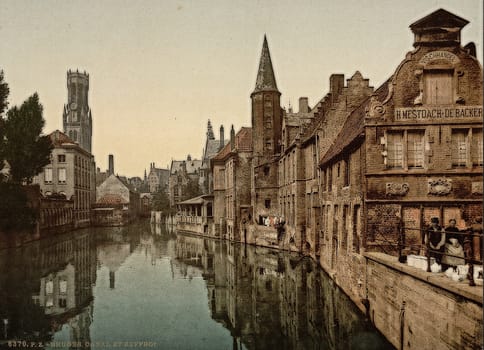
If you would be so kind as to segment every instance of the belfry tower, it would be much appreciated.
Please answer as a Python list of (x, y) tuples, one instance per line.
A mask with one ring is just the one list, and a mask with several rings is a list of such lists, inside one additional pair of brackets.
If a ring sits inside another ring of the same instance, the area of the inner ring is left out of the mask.
[(278, 90), (270, 55), (266, 35), (264, 39), (255, 88), (251, 95), (252, 105), (253, 148), (254, 157), (271, 157), (279, 152), (279, 142), (281, 137), (282, 121), (282, 111), (280, 105), (280, 97), (281, 93)]
[(67, 74), (68, 103), (64, 105), (63, 118), (63, 125), (64, 133), (66, 134), (82, 148), (90, 153), (91, 153), (92, 139), (92, 117), (88, 102), (89, 80), (89, 76), (86, 72), (82, 73), (69, 70)]

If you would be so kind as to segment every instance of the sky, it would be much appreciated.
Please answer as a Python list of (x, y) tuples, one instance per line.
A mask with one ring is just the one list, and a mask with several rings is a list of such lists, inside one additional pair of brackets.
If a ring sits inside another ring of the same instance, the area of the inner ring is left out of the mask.
[(375, 89), (388, 78), (412, 48), (413, 36), (408, 25), (442, 7), (470, 22), (462, 31), (462, 45), (473, 42), (477, 45), (478, 58), (482, 65), (483, 4), (481, 0), (331, 0), (264, 0), (128, 1), (120, 0), (44, 1), (0, 0), (0, 66), (10, 87), (9, 106), (19, 105), (36, 91), (44, 108), (45, 134), (62, 128), (62, 109), (67, 100), (66, 73), (68, 69), (88, 72), (90, 77), (89, 102), (93, 117), (93, 152), (98, 167), (103, 171), (108, 167), (108, 154), (114, 154), (115, 172), (120, 175), (141, 177), (152, 161), (159, 167), (168, 167), (172, 159), (201, 158), (208, 119), (212, 122), (217, 139), (220, 125), (224, 125), (226, 139), (232, 123), (237, 131), (241, 126), (250, 126), (251, 114), (250, 94), (254, 89), (264, 33), (267, 37), (278, 88), (282, 92), (281, 104), (287, 108), (290, 102), (296, 109), (299, 97), (307, 96), (311, 107), (328, 92), (329, 76), (333, 73), (343, 73), (349, 79), (358, 69)]

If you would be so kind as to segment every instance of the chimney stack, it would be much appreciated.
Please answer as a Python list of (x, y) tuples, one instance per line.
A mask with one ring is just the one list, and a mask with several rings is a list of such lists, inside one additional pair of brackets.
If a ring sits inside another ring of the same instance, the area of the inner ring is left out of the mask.
[(110, 175), (114, 174), (114, 158), (112, 154), (109, 154), (109, 162), (108, 175)]
[(235, 134), (234, 127), (232, 124), (230, 134), (230, 146), (232, 152), (235, 148)]
[(299, 113), (308, 113), (309, 111), (308, 98), (306, 97), (300, 97), (299, 100)]
[(344, 87), (344, 74), (332, 74), (330, 77), (330, 92), (332, 96), (332, 100), (335, 101), (337, 97), (341, 92)]
[(224, 146), (224, 128), (222, 124), (220, 127), (220, 141), (219, 150), (221, 150)]

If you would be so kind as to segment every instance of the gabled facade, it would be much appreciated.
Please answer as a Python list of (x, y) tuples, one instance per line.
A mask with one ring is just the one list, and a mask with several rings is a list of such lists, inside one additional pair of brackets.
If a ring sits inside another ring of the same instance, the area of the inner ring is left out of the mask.
[(93, 224), (100, 226), (119, 226), (127, 224), (138, 217), (140, 212), (140, 197), (139, 193), (131, 191), (127, 184), (112, 173), (101, 185), (97, 186), (96, 197), (96, 202), (93, 208)]
[(190, 155), (188, 155), (186, 160), (178, 161), (171, 161), (169, 180), (169, 197), (171, 206), (175, 206), (179, 202), (186, 198), (186, 186), (191, 182), (199, 186), (200, 174), (200, 169), (202, 164), (201, 160), (192, 159)]
[(169, 169), (156, 168), (155, 163), (150, 163), (150, 172), (147, 178), (149, 189), (149, 193), (154, 193), (161, 189), (165, 188), (168, 192), (169, 173), (170, 173)]

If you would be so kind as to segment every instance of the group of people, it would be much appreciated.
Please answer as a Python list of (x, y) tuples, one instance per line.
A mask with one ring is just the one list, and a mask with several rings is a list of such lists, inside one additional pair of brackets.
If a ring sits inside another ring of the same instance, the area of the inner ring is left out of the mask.
[(429, 255), (434, 258), (438, 264), (442, 264), (442, 267), (456, 266), (465, 264), (466, 260), (476, 262), (481, 261), (482, 239), (482, 217), (476, 218), (475, 223), (470, 227), (462, 231), (457, 228), (455, 219), (450, 219), (448, 227), (442, 228), (437, 217), (432, 217), (430, 225), (424, 238), (424, 243), (429, 246)]
[(261, 216), (260, 219), (260, 223), (258, 224), (271, 227), (276, 227), (276, 228), (282, 223), (283, 226), (285, 223), (284, 217), (282, 216), (264, 216), (266, 217)]
[(279, 242), (282, 238), (285, 231), (285, 220), (283, 216), (272, 216), (262, 217), (262, 215), (259, 219), (259, 224), (262, 225), (271, 227), (275, 227), (277, 231), (277, 236)]

